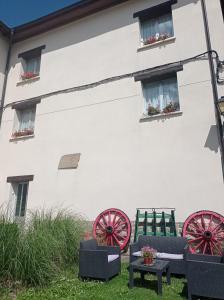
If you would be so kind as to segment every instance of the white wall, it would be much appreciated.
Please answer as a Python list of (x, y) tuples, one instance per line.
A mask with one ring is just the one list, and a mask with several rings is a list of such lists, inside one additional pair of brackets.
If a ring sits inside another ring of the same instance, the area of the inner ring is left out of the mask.
[[(222, 171), (215, 124), (213, 101), (208, 61), (202, 60), (184, 65), (184, 70), (178, 73), (178, 79), (181, 115), (140, 122), (143, 109), (143, 97), (140, 83), (131, 78), (105, 84), (95, 88), (43, 98), (37, 106), (37, 112), (34, 138), (9, 142), (13, 128), (14, 112), (11, 108), (5, 109), (0, 137), (1, 152), (0, 161), (0, 201), (8, 201), (10, 184), (6, 183), (6, 176), (34, 174), (34, 181), (29, 184), (28, 209), (63, 205), (85, 215), (92, 221), (103, 210), (110, 207), (116, 207), (124, 210), (132, 220), (137, 207), (176, 207), (177, 221), (184, 221), (190, 213), (203, 209), (212, 209), (224, 215)], [(176, 41), (137, 52), (140, 42), (138, 19), (133, 19), (133, 13), (163, 1), (134, 0), (84, 19), (16, 44), (13, 49), (6, 98), (6, 103), (29, 98), (57, 90), (97, 81), (102, 79), (184, 59), (206, 51), (206, 46), (200, 1), (180, 1), (172, 8)], [(46, 44), (46, 48), (43, 52), (41, 64), (40, 80), (27, 84), (18, 85), (21, 67), (18, 53)], [(224, 30), (222, 18), (218, 17), (219, 6), (212, 6), (209, 17), (219, 23), (211, 23), (216, 50), (222, 55), (223, 42), (217, 41)], [(81, 159), (77, 170), (57, 170), (61, 155), (81, 152)]]

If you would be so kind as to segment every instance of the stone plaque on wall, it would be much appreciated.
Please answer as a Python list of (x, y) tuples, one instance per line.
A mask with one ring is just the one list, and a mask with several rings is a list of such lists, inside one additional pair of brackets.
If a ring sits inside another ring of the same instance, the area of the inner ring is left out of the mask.
[(61, 157), (58, 167), (58, 169), (75, 169), (79, 166), (78, 165), (80, 159), (80, 155), (82, 154), (78, 153), (74, 153), (76, 154), (68, 154)]

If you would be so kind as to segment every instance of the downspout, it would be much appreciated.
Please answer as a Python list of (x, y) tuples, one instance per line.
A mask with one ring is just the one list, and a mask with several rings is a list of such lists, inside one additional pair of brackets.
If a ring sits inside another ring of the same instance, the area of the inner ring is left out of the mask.
[(12, 42), (14, 31), (15, 30), (11, 29), (10, 34), (9, 48), (8, 49), (7, 57), (5, 69), (5, 73), (3, 85), (1, 100), (0, 105), (0, 127), (1, 129), (2, 117), (4, 108), (5, 98), (7, 82), (9, 70), (9, 65), (11, 53), (12, 46)]
[(217, 84), (215, 71), (213, 58), (213, 54), (211, 44), (210, 34), (209, 29), (207, 13), (206, 7), (205, 0), (201, 0), (202, 9), (204, 24), (206, 40), (208, 53), (209, 67), (210, 67), (211, 81), (213, 94), (213, 98), (215, 109), (216, 126), (217, 126), (218, 137), (220, 146), (221, 160), (223, 178), (224, 180), (224, 152), (223, 135), (223, 131), (221, 119), (218, 109), (217, 104), (219, 98), (218, 95)]

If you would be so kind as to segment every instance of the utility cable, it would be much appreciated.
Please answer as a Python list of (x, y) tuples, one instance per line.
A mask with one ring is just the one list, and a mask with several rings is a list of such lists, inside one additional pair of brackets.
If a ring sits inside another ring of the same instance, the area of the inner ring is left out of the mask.
[(219, 74), (220, 66), (224, 64), (224, 62), (219, 61), (219, 56), (217, 52), (218, 51), (212, 50), (211, 51), (207, 51), (202, 53), (183, 60), (177, 61), (163, 65), (157, 66), (152, 68), (148, 68), (143, 70), (116, 76), (111, 77), (98, 81), (91, 83), (86, 84), (72, 87), (70, 88), (62, 89), (47, 93), (39, 95), (39, 96), (33, 98), (22, 100), (17, 101), (6, 104), (3, 108), (1, 108), (3, 111), (8, 107), (12, 105), (23, 103), (28, 101), (32, 99), (32, 100), (37, 99), (42, 99), (61, 94), (68, 93), (85, 90), (97, 87), (101, 85), (120, 80), (128, 78), (132, 78), (137, 76), (146, 74), (150, 72), (158, 69), (162, 67), (165, 69), (170, 67), (176, 64), (185, 64), (195, 60), (197, 60), (204, 57), (210, 53), (216, 55), (211, 57), (216, 60), (217, 70), (216, 74), (217, 76), (217, 82), (219, 79), (219, 83), (223, 83), (222, 82), (219, 78)]

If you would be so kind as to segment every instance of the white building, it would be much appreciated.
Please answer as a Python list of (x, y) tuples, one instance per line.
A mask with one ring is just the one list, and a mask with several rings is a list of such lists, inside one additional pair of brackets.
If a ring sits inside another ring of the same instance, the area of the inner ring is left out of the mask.
[[(215, 105), (208, 55), (195, 59), (187, 60), (208, 51), (202, 5), (202, 0), (181, 0), (175, 1), (153, 0), (90, 0), (84, 1), (32, 22), (10, 30), (0, 23), (0, 88), (3, 92), (1, 105), (3, 110), (0, 134), (0, 201), (7, 204), (12, 216), (23, 217), (28, 209), (55, 207), (67, 207), (86, 216), (93, 221), (102, 210), (112, 207), (120, 208), (133, 220), (137, 207), (176, 207), (176, 221), (184, 221), (191, 212), (204, 209), (212, 210), (224, 214), (222, 155), (220, 148), (219, 132), (220, 118)], [(220, 0), (205, 0), (212, 48), (218, 52), (220, 60), (224, 60), (224, 26)], [(4, 77), (7, 55), (11, 42), (11, 49), (8, 74)], [(218, 97), (224, 95), (223, 85), (218, 85)], [(61, 160), (63, 155), (76, 154)], [(6, 85), (5, 94), (3, 87), (4, 78)]]

